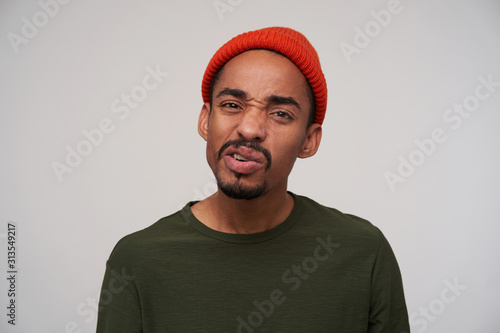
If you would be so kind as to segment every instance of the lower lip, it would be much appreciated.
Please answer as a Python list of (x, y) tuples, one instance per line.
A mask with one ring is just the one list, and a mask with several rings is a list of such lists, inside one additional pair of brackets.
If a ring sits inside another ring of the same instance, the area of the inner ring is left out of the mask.
[(259, 163), (254, 161), (239, 161), (233, 158), (232, 156), (227, 155), (223, 157), (226, 163), (226, 164), (233, 172), (241, 174), (248, 174), (252, 173), (256, 171), (262, 167), (262, 164)]

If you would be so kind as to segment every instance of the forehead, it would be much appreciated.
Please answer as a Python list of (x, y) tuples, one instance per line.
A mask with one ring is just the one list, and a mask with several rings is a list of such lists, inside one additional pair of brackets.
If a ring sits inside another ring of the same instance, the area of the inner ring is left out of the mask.
[(307, 98), (307, 82), (305, 77), (295, 64), (283, 55), (267, 50), (251, 50), (240, 54), (234, 57), (224, 65), (214, 86), (214, 90), (220, 90), (226, 88), (238, 88), (246, 91), (250, 93), (271, 94), (279, 94), (296, 95)]

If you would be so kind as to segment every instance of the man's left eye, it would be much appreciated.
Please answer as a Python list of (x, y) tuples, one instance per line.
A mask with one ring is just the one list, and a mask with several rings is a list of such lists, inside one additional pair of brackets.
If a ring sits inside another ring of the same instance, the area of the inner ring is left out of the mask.
[(274, 112), (273, 114), (281, 118), (289, 119), (293, 119), (292, 118), (287, 112), (281, 111), (276, 111), (278, 112)]

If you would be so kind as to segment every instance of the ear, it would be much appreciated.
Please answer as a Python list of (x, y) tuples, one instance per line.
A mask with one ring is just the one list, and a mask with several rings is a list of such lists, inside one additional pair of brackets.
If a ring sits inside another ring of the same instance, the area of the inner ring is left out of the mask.
[(207, 141), (208, 137), (208, 127), (210, 111), (210, 103), (205, 103), (202, 107), (199, 117), (198, 122), (198, 132), (202, 138), (206, 141)]
[(300, 151), (298, 155), (299, 158), (307, 158), (313, 156), (317, 151), (319, 147), (321, 141), (322, 135), (322, 129), (321, 125), (317, 123), (313, 123), (308, 129), (303, 143)]

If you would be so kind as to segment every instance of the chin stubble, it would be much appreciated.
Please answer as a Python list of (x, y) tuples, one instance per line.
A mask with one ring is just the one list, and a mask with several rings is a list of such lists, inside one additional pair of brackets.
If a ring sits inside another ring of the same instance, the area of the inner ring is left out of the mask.
[[(237, 199), (249, 200), (257, 198), (263, 193), (267, 186), (267, 182), (265, 180), (260, 184), (253, 186), (247, 186), (242, 183), (241, 179), (242, 175), (237, 173), (235, 173), (237, 180), (232, 183), (224, 182), (220, 177), (217, 170), (215, 170), (215, 176), (219, 189), (230, 198)], [(266, 171), (270, 168), (272, 159), (269, 151), (263, 147), (257, 142), (252, 142), (244, 140), (232, 140), (225, 143), (220, 149), (217, 155), (217, 163), (222, 159), (224, 151), (228, 148), (232, 146), (236, 148), (242, 146), (253, 149), (262, 153), (266, 159), (267, 164), (266, 167)]]

